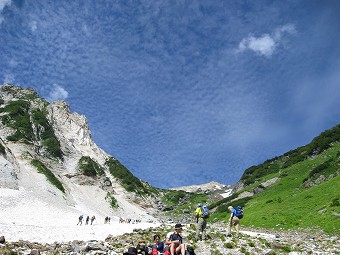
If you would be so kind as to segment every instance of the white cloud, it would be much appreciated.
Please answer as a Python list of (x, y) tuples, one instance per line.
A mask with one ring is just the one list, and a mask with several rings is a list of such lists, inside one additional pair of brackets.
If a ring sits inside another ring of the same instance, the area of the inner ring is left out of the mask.
[(37, 30), (37, 21), (31, 21), (30, 24), (31, 31), (33, 32)]
[(11, 5), (11, 0), (0, 0), (0, 24), (4, 21), (4, 17), (2, 16), (2, 12), (4, 8), (8, 5)]
[(252, 36), (251, 36), (242, 40), (239, 45), (239, 50), (242, 51), (249, 49), (261, 55), (267, 56), (271, 56), (273, 53), (276, 47), (274, 39), (267, 34), (266, 34), (259, 38), (256, 38)]
[(263, 35), (259, 37), (249, 36), (246, 38), (242, 39), (240, 43), (239, 42), (238, 52), (242, 52), (246, 50), (251, 50), (257, 53), (257, 54), (269, 57), (275, 52), (275, 50), (279, 45), (281, 40), (284, 33), (293, 34), (297, 33), (296, 32), (295, 26), (292, 24), (287, 24), (283, 26), (276, 29), (272, 35), (267, 34), (263, 34)]
[(47, 89), (49, 90), (48, 95), (46, 98), (47, 101), (52, 102), (59, 100), (65, 100), (68, 96), (68, 92), (62, 87), (56, 84), (54, 84), (54, 85)]

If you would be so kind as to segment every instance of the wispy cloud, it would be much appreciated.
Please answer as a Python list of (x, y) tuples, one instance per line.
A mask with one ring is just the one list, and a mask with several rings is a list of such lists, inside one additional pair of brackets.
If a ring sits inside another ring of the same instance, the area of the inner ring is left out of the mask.
[(34, 21), (31, 21), (29, 25), (32, 32), (36, 31), (38, 27), (37, 25), (37, 21), (33, 20)]
[(50, 87), (45, 88), (46, 91), (47, 89), (47, 94), (46, 99), (47, 101), (52, 102), (59, 100), (64, 100), (67, 98), (68, 98), (69, 93), (62, 87), (56, 84), (54, 84)]
[(13, 84), (15, 80), (15, 76), (14, 75), (10, 73), (6, 73), (4, 76), (4, 79), (3, 84)]
[(3, 10), (6, 6), (11, 4), (11, 0), (0, 0), (0, 25), (4, 20), (4, 16), (3, 18), (2, 12)]
[(296, 33), (295, 25), (291, 24), (287, 24), (283, 26), (276, 29), (275, 30), (272, 34), (263, 34), (263, 35), (259, 37), (249, 36), (248, 37), (241, 40), (238, 47), (238, 52), (242, 52), (246, 50), (251, 50), (260, 55), (262, 55), (268, 57), (272, 56), (275, 51), (275, 50), (280, 44), (282, 37), (285, 33), (292, 34)]

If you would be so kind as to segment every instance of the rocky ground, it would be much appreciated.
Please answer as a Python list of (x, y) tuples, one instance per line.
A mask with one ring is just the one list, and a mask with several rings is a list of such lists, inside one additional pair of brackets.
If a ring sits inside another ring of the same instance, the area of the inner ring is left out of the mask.
[[(330, 236), (320, 231), (312, 230), (287, 231), (279, 230), (242, 229), (239, 236), (226, 237), (226, 230), (224, 224), (216, 224), (208, 226), (207, 236), (207, 240), (194, 242), (195, 229), (195, 225), (187, 225), (183, 230), (183, 235), (185, 243), (194, 248), (197, 255), (258, 254), (288, 254), (292, 255), (303, 254), (340, 254), (340, 244), (338, 236)], [(46, 254), (108, 254), (113, 255), (122, 254), (128, 247), (136, 245), (140, 240), (144, 240), (151, 245), (153, 234), (159, 234), (164, 237), (172, 228), (172, 226), (162, 226), (158, 228), (152, 228), (145, 230), (135, 229), (133, 233), (112, 237), (108, 236), (105, 241), (98, 241), (94, 240), (86, 241), (74, 241), (62, 243), (56, 242), (48, 244), (35, 243), (23, 241), (13, 242), (7, 242), (0, 239), (0, 254), (31, 254), (33, 255)]]

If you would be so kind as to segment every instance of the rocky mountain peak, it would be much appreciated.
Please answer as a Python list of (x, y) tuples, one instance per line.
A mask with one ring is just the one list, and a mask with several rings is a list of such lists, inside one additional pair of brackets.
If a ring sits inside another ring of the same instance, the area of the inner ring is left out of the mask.
[[(25, 203), (30, 200), (37, 204), (50, 204), (52, 209), (49, 213), (54, 215), (53, 204), (58, 205), (58, 210), (62, 208), (69, 213), (81, 214), (87, 211), (97, 215), (110, 215), (118, 217), (128, 217), (152, 221), (156, 219), (150, 215), (151, 208), (146, 211), (144, 204), (149, 204), (148, 196), (141, 197), (132, 190), (127, 191), (123, 180), (118, 178), (114, 171), (122, 171), (123, 166), (114, 162), (118, 161), (98, 147), (93, 140), (86, 117), (77, 113), (71, 113), (69, 105), (64, 101), (58, 101), (49, 103), (38, 95), (34, 90), (6, 84), (0, 87), (0, 180), (0, 188), (13, 189), (19, 190), (21, 194), (15, 203)], [(0, 208), (7, 207), (9, 212), (14, 209), (0, 203)], [(111, 166), (106, 165), (107, 159), (111, 159)], [(31, 193), (27, 199), (27, 192)], [(131, 174), (126, 168), (127, 173)]]

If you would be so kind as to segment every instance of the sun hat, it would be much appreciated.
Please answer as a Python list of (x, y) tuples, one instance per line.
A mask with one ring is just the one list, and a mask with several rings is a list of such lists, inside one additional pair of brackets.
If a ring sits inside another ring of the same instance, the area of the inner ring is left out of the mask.
[(130, 247), (129, 249), (128, 247), (128, 251), (122, 254), (125, 255), (137, 255), (137, 249), (134, 247)]
[(175, 229), (182, 229), (182, 224), (179, 223), (175, 225)]
[(198, 203), (197, 207), (202, 207), (202, 204), (200, 203)]

